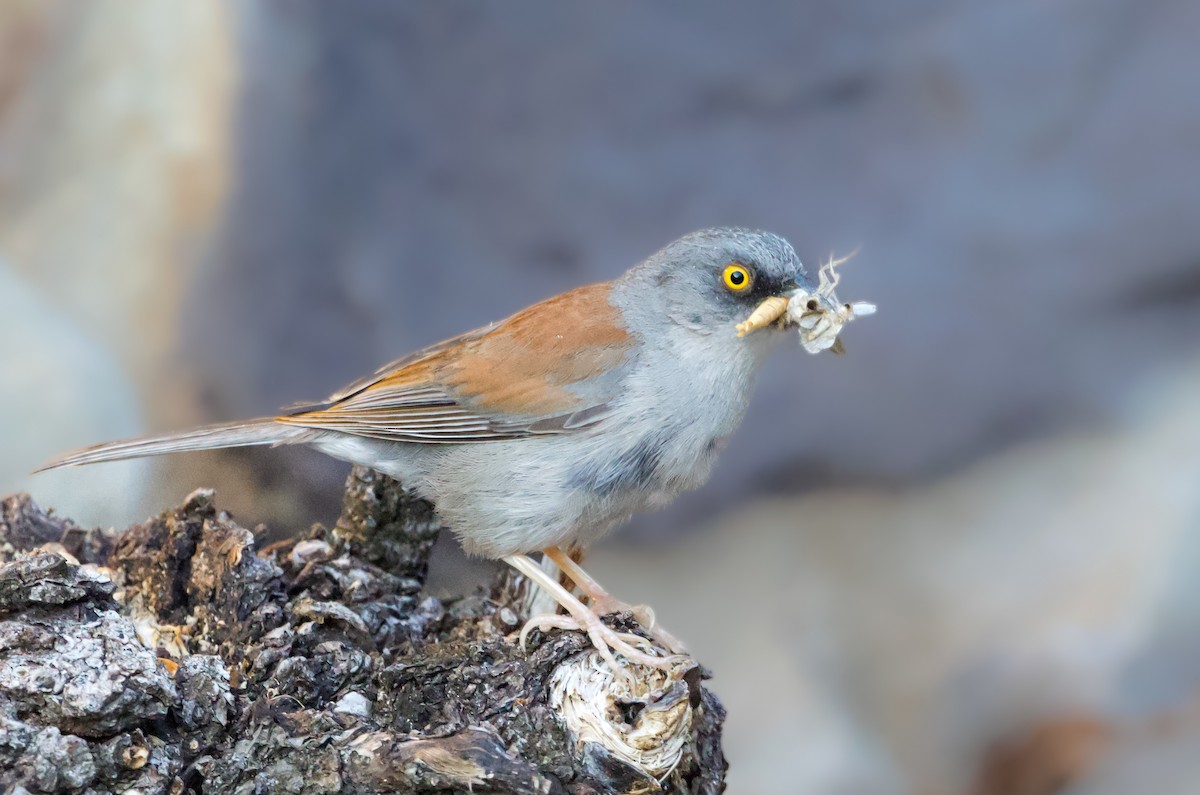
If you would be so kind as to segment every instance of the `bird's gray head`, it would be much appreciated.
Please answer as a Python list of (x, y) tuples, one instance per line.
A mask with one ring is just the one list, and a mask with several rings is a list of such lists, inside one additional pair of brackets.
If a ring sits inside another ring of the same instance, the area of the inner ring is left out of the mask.
[(655, 304), (655, 311), (700, 334), (732, 332), (734, 325), (749, 316), (762, 300), (770, 296), (787, 295), (798, 287), (814, 288), (790, 244), (780, 236), (768, 232), (739, 228), (712, 228), (691, 233), (671, 243), (627, 273), (622, 281), (636, 283), (636, 289), (653, 295), (645, 295), (642, 300)]

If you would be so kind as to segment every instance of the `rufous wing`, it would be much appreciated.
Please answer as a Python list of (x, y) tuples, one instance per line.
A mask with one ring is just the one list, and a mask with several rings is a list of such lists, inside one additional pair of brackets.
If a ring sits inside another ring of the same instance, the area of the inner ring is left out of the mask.
[(538, 434), (563, 433), (592, 425), (603, 419), (624, 367), (628, 364), (635, 341), (622, 322), (620, 312), (609, 303), (610, 282), (575, 289), (532, 306), (495, 325), (438, 344), (396, 362), (338, 392), (325, 404), (275, 418), (280, 423), (336, 431), (385, 440), (424, 443), (457, 443), (517, 438)]

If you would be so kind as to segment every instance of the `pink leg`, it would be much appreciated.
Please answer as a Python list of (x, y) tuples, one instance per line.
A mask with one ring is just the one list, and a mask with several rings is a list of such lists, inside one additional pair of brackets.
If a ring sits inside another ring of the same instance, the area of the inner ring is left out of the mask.
[(504, 558), (505, 562), (545, 590), (568, 612), (569, 616), (549, 615), (531, 617), (520, 633), (520, 642), (523, 647), (529, 632), (535, 629), (557, 628), (583, 631), (588, 635), (597, 651), (614, 672), (629, 675), (618, 663), (614, 652), (637, 664), (662, 669), (670, 669), (689, 659), (681, 656), (657, 656), (639, 650), (632, 644), (643, 644), (649, 648), (653, 648), (645, 639), (629, 633), (621, 633), (605, 625), (596, 614), (540, 567), (536, 562), (524, 555), (515, 555)]
[(653, 610), (645, 605), (634, 606), (618, 600), (609, 593), (577, 563), (559, 547), (550, 547), (543, 550), (543, 554), (550, 558), (567, 577), (574, 582), (588, 598), (593, 612), (602, 615), (629, 610), (638, 622), (648, 631), (655, 640), (673, 652), (686, 654), (686, 647), (669, 633), (657, 625)]

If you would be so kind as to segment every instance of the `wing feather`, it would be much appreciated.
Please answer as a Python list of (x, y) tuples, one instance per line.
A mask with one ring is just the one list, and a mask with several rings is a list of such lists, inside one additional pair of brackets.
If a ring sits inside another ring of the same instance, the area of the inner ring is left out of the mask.
[(501, 323), (438, 344), (397, 361), (335, 393), (325, 404), (302, 407), (275, 419), (283, 423), (385, 440), (435, 444), (489, 441), (577, 431), (603, 421), (633, 350), (634, 340), (621, 321), (619, 311), (608, 302), (610, 283), (580, 288), (535, 305)]

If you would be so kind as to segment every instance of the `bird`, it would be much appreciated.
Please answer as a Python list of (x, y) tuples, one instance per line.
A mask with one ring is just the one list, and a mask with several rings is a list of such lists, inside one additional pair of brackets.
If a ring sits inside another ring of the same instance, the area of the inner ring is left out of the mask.
[[(600, 617), (627, 608), (654, 632), (653, 619), (611, 596), (571, 557), (640, 512), (660, 507), (708, 481), (718, 454), (745, 416), (755, 378), (783, 327), (779, 322), (747, 335), (738, 322), (801, 291), (818, 292), (791, 245), (780, 235), (743, 227), (701, 229), (675, 240), (612, 280), (576, 288), (531, 305), (506, 319), (446, 340), (394, 361), (317, 403), (293, 407), (278, 415), (92, 446), (65, 455), (38, 470), (180, 452), (252, 446), (306, 445), (327, 455), (385, 473), (428, 501), (468, 554), (504, 561), (546, 591), (567, 613), (531, 617), (521, 631), (522, 646), (530, 630), (556, 628), (584, 631), (606, 664), (619, 670), (618, 654), (630, 663), (666, 668), (682, 659), (681, 645), (663, 631), (653, 634), (671, 653), (649, 647), (640, 636), (615, 630)], [(542, 552), (586, 597), (586, 603), (529, 556)]]

